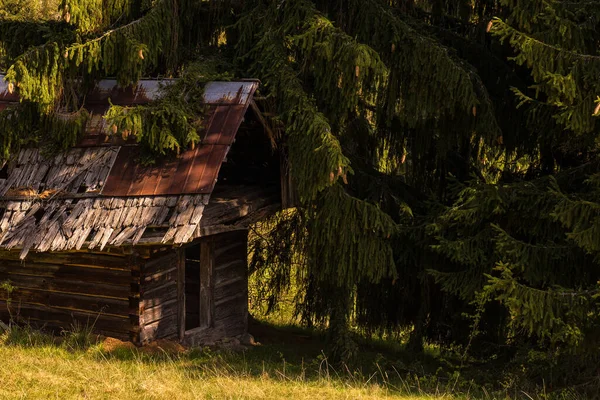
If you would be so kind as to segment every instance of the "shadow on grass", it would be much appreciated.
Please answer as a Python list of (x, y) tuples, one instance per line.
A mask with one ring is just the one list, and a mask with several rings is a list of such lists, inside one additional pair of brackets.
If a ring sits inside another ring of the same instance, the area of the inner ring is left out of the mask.
[(392, 393), (429, 397), (483, 399), (508, 398), (538, 399), (542, 397), (515, 392), (509, 396), (498, 384), (503, 371), (491, 369), (480, 371), (479, 376), (468, 374), (468, 368), (459, 368), (457, 359), (447, 354), (440, 355), (435, 349), (421, 354), (411, 354), (395, 343), (378, 340), (360, 339), (360, 356), (351, 364), (331, 364), (327, 358), (327, 341), (323, 332), (291, 326), (279, 326), (253, 321), (249, 330), (260, 345), (250, 347), (246, 350), (235, 352), (220, 348), (198, 348), (186, 349), (175, 342), (162, 340), (140, 348), (129, 342), (94, 335), (85, 327), (77, 326), (56, 336), (28, 327), (13, 326), (4, 333), (0, 330), (0, 346), (31, 347), (48, 347), (63, 350), (77, 357), (86, 357), (102, 362), (143, 363), (159, 367), (168, 366), (195, 380), (210, 377), (226, 377), (254, 379), (273, 379), (287, 381), (337, 385), (347, 387), (368, 387), (372, 385), (385, 388)]

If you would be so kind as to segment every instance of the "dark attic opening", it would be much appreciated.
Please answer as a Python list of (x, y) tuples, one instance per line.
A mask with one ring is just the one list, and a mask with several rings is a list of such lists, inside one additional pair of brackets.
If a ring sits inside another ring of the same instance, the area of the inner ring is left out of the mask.
[[(281, 158), (279, 149), (275, 148), (270, 134), (259, 109), (253, 107), (248, 109), (234, 141), (221, 167), (217, 183), (213, 192), (212, 197), (227, 197), (250, 201), (261, 196), (267, 199), (272, 199), (280, 195), (281, 189), (280, 166)], [(246, 191), (245, 197), (241, 194)]]

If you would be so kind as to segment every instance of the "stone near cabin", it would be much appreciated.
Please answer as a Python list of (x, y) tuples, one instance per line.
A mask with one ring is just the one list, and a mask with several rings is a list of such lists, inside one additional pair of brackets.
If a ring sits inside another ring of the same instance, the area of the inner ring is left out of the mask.
[(239, 339), (241, 344), (247, 346), (257, 346), (261, 344), (257, 342), (256, 342), (254, 338), (251, 334), (247, 333), (245, 333), (241, 335)]

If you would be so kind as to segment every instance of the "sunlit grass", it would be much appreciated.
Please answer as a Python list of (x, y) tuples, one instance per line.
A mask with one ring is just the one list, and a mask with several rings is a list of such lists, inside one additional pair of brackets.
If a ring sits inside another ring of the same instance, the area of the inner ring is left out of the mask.
[(90, 398), (95, 399), (293, 399), (378, 399), (383, 398), (406, 399), (449, 399), (454, 397), (437, 394), (428, 394), (408, 385), (398, 386), (385, 376), (383, 371), (379, 375), (364, 376), (341, 367), (337, 368), (330, 366), (324, 357), (304, 363), (290, 363), (276, 350), (264, 346), (250, 349), (243, 353), (216, 352), (197, 349), (174, 353), (155, 348), (150, 352), (124, 344), (113, 346), (106, 342), (73, 340), (72, 336), (82, 333), (67, 334), (60, 340), (32, 330), (16, 328), (12, 332), (0, 334), (0, 357), (2, 364), (0, 371), (0, 399)]
[(491, 394), (457, 374), (443, 376), (424, 372), (436, 365), (431, 355), (424, 355), (417, 363), (424, 374), (416, 375), (412, 366), (403, 366), (394, 349), (385, 349), (383, 342), (363, 351), (360, 361), (353, 366), (331, 365), (323, 350), (324, 343), (319, 336), (309, 336), (308, 332), (292, 327), (286, 328), (261, 325), (261, 329), (270, 336), (267, 343), (236, 353), (223, 350), (197, 349), (185, 349), (173, 342), (161, 342), (141, 349), (118, 340), (97, 338), (84, 329), (66, 332), (60, 338), (49, 336), (28, 328), (14, 328), (0, 335), (0, 399), (287, 399), (291, 400), (336, 399), (392, 399), (411, 400), (434, 399), (541, 399), (546, 397), (520, 392)]

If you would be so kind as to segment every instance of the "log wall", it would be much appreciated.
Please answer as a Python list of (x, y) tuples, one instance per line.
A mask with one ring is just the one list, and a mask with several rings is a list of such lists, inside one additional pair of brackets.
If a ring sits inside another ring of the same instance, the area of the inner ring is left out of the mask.
[(181, 260), (181, 250), (171, 250), (161, 254), (157, 255), (141, 266), (139, 311), (140, 315), (140, 333), (139, 340), (142, 344), (160, 338), (176, 338), (179, 324), (178, 310), (180, 306), (178, 295), (178, 284)]
[[(200, 344), (243, 334), (247, 329), (247, 230), (241, 230), (204, 237), (192, 244), (199, 249), (200, 284), (186, 289), (185, 282), (185, 248), (150, 250), (141, 255), (137, 251), (127, 254), (81, 252), (61, 253), (30, 253), (25, 261), (19, 260), (19, 251), (0, 251), (0, 282), (9, 281), (16, 289), (9, 296), (6, 291), (0, 289), (0, 320), (7, 321), (11, 316), (21, 322), (57, 331), (72, 329), (74, 323), (93, 327), (96, 333), (142, 344), (161, 338), (184, 340), (188, 344)], [(194, 298), (199, 303), (197, 328), (185, 330), (185, 304), (186, 290), (199, 291)]]
[(213, 268), (214, 274), (214, 326), (228, 336), (234, 336), (245, 333), (247, 329), (248, 303), (247, 241), (247, 231), (243, 230), (214, 236)]
[(19, 251), (0, 251), (0, 282), (8, 281), (16, 288), (10, 295), (4, 290), (0, 290), (0, 319), (6, 321), (11, 317), (20, 322), (56, 331), (73, 329), (73, 325), (77, 323), (81, 326), (93, 326), (95, 332), (125, 340), (134, 340), (137, 334), (137, 292), (139, 279), (136, 275), (135, 263), (130, 255), (102, 253), (79, 252), (67, 253), (32, 253), (23, 261), (19, 260)]

